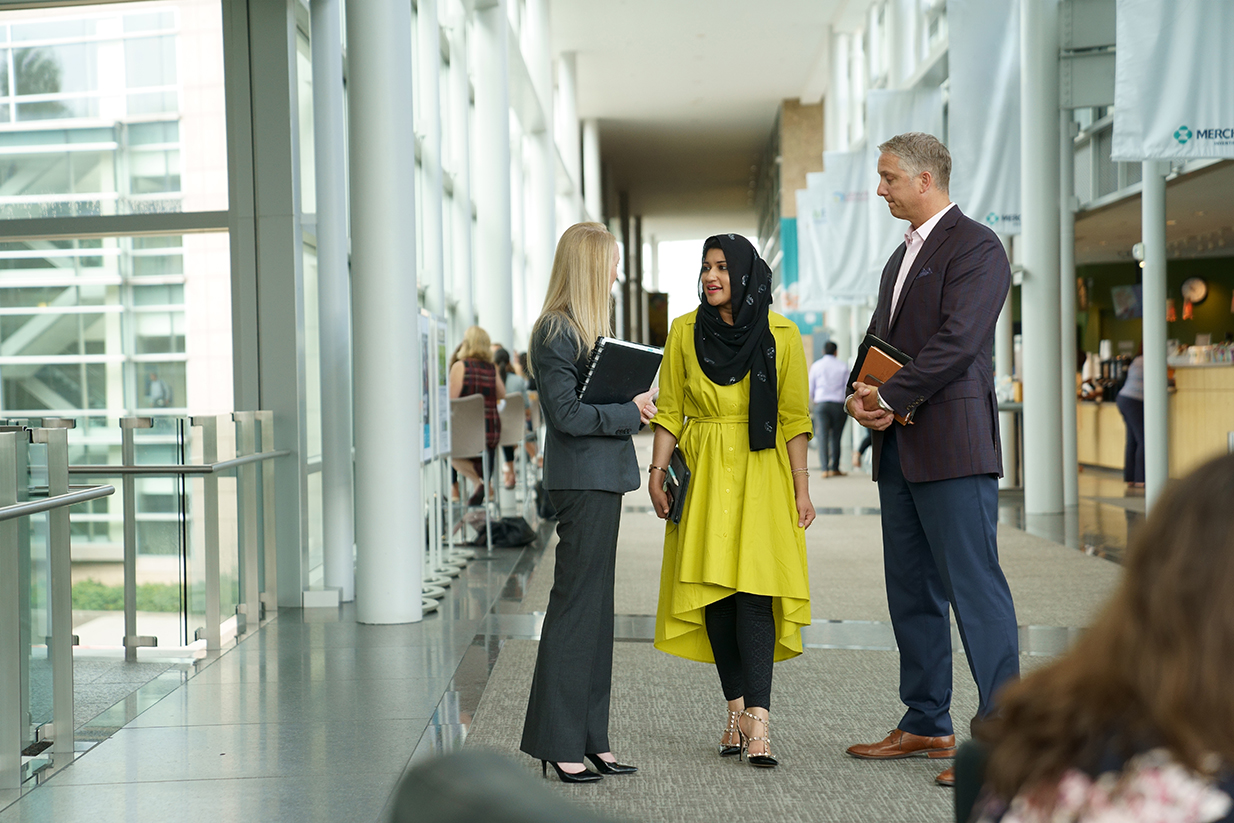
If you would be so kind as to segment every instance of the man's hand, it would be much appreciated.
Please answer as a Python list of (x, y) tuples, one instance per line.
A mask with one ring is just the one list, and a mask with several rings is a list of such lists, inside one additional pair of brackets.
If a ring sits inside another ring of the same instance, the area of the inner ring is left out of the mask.
[(853, 383), (854, 393), (846, 402), (846, 412), (864, 427), (876, 431), (882, 431), (888, 428), (894, 420), (893, 414), (879, 406), (868, 412), (865, 407), (868, 395), (877, 405), (877, 388), (858, 381)]

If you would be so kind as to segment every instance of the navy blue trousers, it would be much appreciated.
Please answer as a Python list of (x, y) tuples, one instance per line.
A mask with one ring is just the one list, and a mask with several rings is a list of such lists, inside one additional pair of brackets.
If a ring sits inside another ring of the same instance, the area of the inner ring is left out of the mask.
[(996, 539), (998, 488), (994, 475), (978, 475), (914, 484), (903, 477), (894, 431), (888, 430), (883, 440), (878, 481), (880, 497), (888, 603), (900, 656), (900, 697), (908, 708), (898, 728), (920, 736), (940, 736), (954, 733), (950, 711), (952, 688), (952, 657), (949, 606), (954, 611), (959, 632), (979, 694), (978, 719), (991, 713), (997, 688), (1019, 674), (1017, 625), (1010, 591), (999, 563)]

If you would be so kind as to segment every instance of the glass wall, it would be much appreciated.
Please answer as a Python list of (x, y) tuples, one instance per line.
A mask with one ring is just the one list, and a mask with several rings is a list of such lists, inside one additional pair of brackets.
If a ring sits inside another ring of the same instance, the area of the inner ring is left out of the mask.
[[(36, 420), (45, 416), (76, 418), (70, 463), (121, 463), (119, 418), (126, 415), (169, 416), (232, 409), (231, 264), (221, 10), (219, 0), (175, 0), (0, 12), (0, 418)], [(122, 504), (119, 494), (73, 509), (74, 598), (86, 611), (107, 610), (122, 579)], [(138, 546), (143, 583), (172, 585), (179, 577), (173, 550), (181, 516), (172, 480), (148, 480), (138, 484)], [(138, 462), (177, 463), (175, 434), (162, 421), (144, 435)], [(192, 232), (170, 231), (159, 220), (169, 214), (201, 214)]]

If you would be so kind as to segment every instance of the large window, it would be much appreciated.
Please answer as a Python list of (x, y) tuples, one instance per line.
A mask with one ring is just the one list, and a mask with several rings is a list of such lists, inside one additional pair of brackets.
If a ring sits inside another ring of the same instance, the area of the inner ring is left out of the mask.
[[(217, 2), (184, 1), (176, 3), (139, 3), (47, 11), (10, 12), (0, 15), (0, 218), (128, 214), (227, 209), (225, 125), (222, 121), (221, 25)], [(212, 49), (220, 55), (213, 65), (182, 64), (183, 56), (209, 54)]]
[[(140, 460), (175, 463), (169, 417), (232, 408), (231, 266), (221, 8), (219, 0), (169, 0), (0, 12), (0, 418), (75, 417), (71, 462), (120, 463), (118, 418), (129, 414), (161, 418), (147, 435)], [(114, 501), (97, 503), (74, 519), (74, 561), (115, 562), (121, 558), (120, 506)], [(175, 527), (172, 481), (148, 480), (137, 490), (142, 553), (160, 554), (175, 541), (146, 539), (155, 530)], [(169, 229), (168, 214), (194, 225)]]

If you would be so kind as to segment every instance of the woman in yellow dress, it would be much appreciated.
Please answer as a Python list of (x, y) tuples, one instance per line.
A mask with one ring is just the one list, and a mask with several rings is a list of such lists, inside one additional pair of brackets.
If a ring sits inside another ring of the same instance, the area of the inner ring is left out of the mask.
[(662, 362), (649, 490), (656, 515), (666, 519), (671, 505), (663, 485), (672, 450), (679, 447), (692, 474), (679, 526), (667, 522), (655, 638), (656, 648), (676, 656), (716, 664), (728, 709), (728, 722), (719, 746), (721, 756), (745, 753), (753, 766), (776, 767), (770, 748), (769, 710), (773, 660), (784, 660), (802, 653), (800, 629), (810, 623), (809, 591), (804, 531), (816, 517), (809, 497), (807, 457), (812, 428), (808, 404), (807, 366), (799, 331), (789, 320), (771, 311), (771, 271), (750, 242), (738, 234), (710, 237), (704, 245), (698, 310), (673, 322)]

